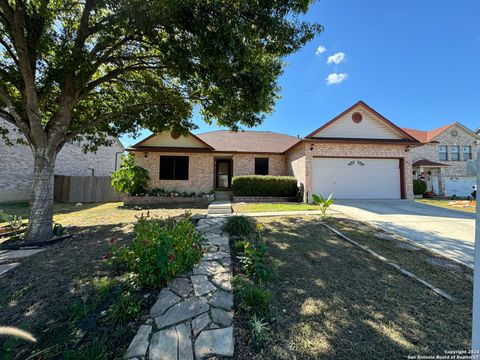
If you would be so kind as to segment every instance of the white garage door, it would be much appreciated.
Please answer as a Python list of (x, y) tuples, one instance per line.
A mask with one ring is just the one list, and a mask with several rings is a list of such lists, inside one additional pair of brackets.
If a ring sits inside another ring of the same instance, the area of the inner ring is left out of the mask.
[(399, 199), (401, 196), (400, 173), (400, 163), (399, 159), (371, 159), (367, 158), (363, 159), (345, 158), (314, 158), (312, 162), (313, 172), (313, 193), (326, 196), (333, 192), (335, 198), (350, 198), (371, 199), (375, 198), (384, 199)]
[(458, 196), (469, 196), (473, 190), (472, 186), (476, 184), (476, 177), (465, 177), (445, 176), (445, 194), (449, 196), (455, 195)]

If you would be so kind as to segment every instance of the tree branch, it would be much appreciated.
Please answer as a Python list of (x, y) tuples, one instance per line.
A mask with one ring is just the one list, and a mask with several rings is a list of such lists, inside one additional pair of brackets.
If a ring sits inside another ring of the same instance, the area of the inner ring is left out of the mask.
[(0, 45), (1, 45), (5, 48), (7, 52), (10, 56), (17, 66), (19, 66), (19, 63), (17, 58), (13, 50), (7, 43), (3, 38), (0, 38)]

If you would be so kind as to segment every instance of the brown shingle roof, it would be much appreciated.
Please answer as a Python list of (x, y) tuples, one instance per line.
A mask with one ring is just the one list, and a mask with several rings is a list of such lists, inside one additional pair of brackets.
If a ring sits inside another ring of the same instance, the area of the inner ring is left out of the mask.
[(297, 137), (268, 131), (243, 131), (233, 132), (226, 130), (220, 130), (195, 135), (199, 138), (211, 146), (217, 151), (234, 152), (247, 152), (270, 153), (282, 153), (300, 141)]
[(444, 167), (449, 166), (451, 165), (435, 162), (425, 159), (421, 159), (423, 160), (419, 160), (412, 164), (412, 167), (426, 166), (435, 167)]

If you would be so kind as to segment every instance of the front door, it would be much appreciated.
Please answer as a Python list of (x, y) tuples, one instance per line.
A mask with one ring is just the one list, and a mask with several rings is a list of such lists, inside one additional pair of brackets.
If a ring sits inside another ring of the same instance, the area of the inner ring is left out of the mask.
[(219, 189), (229, 189), (231, 184), (231, 164), (232, 164), (231, 160), (225, 159), (217, 159), (216, 162), (216, 188)]

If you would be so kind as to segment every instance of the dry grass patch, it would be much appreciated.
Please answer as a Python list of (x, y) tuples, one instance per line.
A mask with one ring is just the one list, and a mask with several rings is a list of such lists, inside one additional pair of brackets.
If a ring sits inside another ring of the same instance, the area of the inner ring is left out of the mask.
[[(362, 359), (385, 358), (396, 359), (415, 354), (443, 354), (445, 350), (466, 349), (470, 348), (471, 306), (472, 284), (467, 275), (458, 273), (426, 263), (424, 254), (406, 251), (403, 255), (397, 254), (396, 260), (405, 257), (411, 258), (405, 268), (415, 263), (425, 277), (441, 288), (454, 293), (455, 302), (448, 301), (350, 244), (334, 235), (320, 224), (317, 217), (305, 217), (303, 222), (296, 218), (281, 217), (257, 219), (266, 225), (266, 240), (269, 247), (268, 253), (276, 275), (268, 286), (272, 294), (272, 307), (276, 320), (275, 339), (261, 354), (240, 353), (238, 358), (314, 359), (319, 358), (334, 359), (357, 358)], [(352, 223), (343, 223), (333, 220), (333, 226), (341, 225), (348, 235), (357, 241), (365, 235), (365, 240), (372, 236), (357, 232)], [(391, 254), (382, 253), (385, 257)]]

